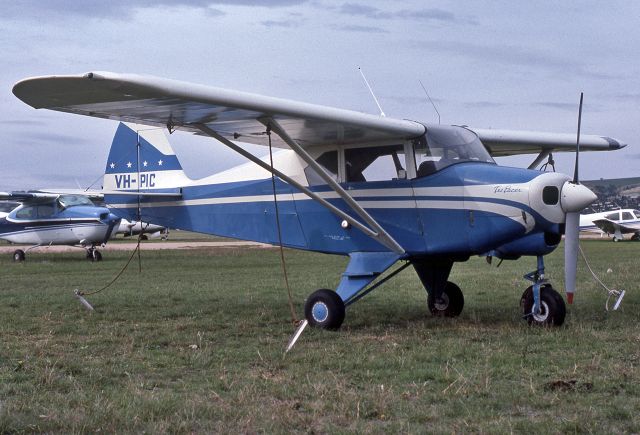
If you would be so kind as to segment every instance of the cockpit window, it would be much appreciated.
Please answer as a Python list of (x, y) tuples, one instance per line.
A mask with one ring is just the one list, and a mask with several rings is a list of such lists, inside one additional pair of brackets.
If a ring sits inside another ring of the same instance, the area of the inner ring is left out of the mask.
[(496, 164), (476, 134), (466, 128), (454, 126), (429, 126), (425, 135), (414, 143), (414, 148), (417, 177), (422, 177), (433, 173), (453, 164), (463, 162), (479, 162)]
[(406, 178), (406, 161), (403, 145), (390, 145), (388, 146), (378, 146), (358, 148), (351, 148), (345, 149), (345, 164), (346, 182), (380, 181), (402, 179)]
[(62, 195), (58, 198), (58, 202), (61, 208), (64, 209), (69, 207), (81, 205), (86, 206), (93, 206), (93, 204), (89, 198), (85, 196), (81, 195)]
[(606, 215), (605, 218), (611, 220), (615, 221), (619, 220), (619, 212), (614, 212)]

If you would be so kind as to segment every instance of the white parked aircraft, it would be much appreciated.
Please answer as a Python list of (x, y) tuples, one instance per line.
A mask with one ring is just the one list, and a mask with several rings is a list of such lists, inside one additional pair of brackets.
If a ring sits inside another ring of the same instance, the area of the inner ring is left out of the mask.
[(581, 215), (580, 220), (580, 231), (602, 234), (613, 235), (612, 240), (616, 242), (624, 239), (623, 234), (633, 234), (631, 240), (640, 241), (640, 211), (633, 209), (619, 209), (596, 213)]

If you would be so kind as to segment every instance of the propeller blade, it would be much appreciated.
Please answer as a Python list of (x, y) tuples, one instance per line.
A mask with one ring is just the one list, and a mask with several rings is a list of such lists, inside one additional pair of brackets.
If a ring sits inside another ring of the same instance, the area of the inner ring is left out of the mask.
[(579, 161), (580, 141), (581, 119), (582, 114), (583, 98), (583, 93), (582, 91), (580, 96), (579, 111), (577, 131), (577, 135), (576, 154), (574, 169), (574, 174), (573, 183), (578, 185), (579, 181)]
[(579, 212), (571, 212), (566, 214), (565, 231), (565, 243), (564, 247), (565, 251), (565, 290), (567, 297), (567, 303), (572, 304), (575, 291), (576, 278), (577, 272), (578, 249), (579, 237), (579, 222), (580, 216)]

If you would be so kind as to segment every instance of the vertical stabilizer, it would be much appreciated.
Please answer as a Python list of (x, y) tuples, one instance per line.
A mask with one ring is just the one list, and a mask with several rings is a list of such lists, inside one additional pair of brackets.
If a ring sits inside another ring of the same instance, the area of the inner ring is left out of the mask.
[(162, 129), (148, 126), (141, 125), (120, 123), (113, 140), (106, 165), (103, 185), (103, 189), (107, 191), (165, 191), (182, 187), (189, 184), (191, 180), (186, 176), (177, 157), (170, 145)]

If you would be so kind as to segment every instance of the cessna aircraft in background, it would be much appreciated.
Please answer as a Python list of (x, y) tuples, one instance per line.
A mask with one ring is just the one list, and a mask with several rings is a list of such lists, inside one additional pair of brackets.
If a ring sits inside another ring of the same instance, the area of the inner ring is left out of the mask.
[(602, 234), (613, 235), (612, 240), (616, 242), (624, 239), (623, 234), (632, 234), (631, 240), (636, 241), (640, 241), (640, 211), (633, 209), (619, 209), (596, 213), (580, 215), (580, 231)]
[[(178, 129), (208, 136), (255, 162), (196, 180), (188, 178), (161, 130), (120, 124), (108, 157), (104, 179), (105, 201), (116, 214), (174, 228), (283, 245), (287, 247), (350, 256), (350, 261), (336, 291), (321, 289), (311, 294), (305, 304), (305, 319), (294, 336), (294, 342), (307, 324), (328, 329), (339, 329), (345, 317), (346, 308), (412, 264), (428, 293), (427, 305), (434, 315), (458, 316), (465, 302), (459, 286), (447, 280), (453, 265), (477, 254), (507, 259), (536, 256), (536, 269), (525, 277), (533, 283), (523, 294), (524, 317), (531, 323), (560, 326), (566, 317), (564, 300), (545, 279), (544, 255), (554, 251), (565, 232), (565, 287), (570, 303), (575, 289), (579, 212), (597, 197), (578, 181), (577, 160), (574, 177), (528, 169), (498, 167), (491, 156), (538, 153), (532, 168), (554, 152), (579, 150), (599, 151), (620, 149), (626, 144), (605, 136), (559, 134), (478, 129), (458, 126), (433, 125), (146, 76), (100, 72), (74, 76), (54, 76), (24, 79), (13, 87), (14, 95), (34, 107), (162, 127), (171, 132)], [(237, 141), (266, 145), (270, 154), (262, 160), (244, 150)], [(398, 262), (404, 263), (379, 280), (375, 280)], [(286, 148), (271, 154), (272, 147)]]
[(35, 248), (53, 245), (63, 245), (78, 246), (86, 250), (88, 259), (92, 261), (99, 261), (103, 258), (96, 246), (105, 244), (110, 237), (116, 233), (121, 219), (106, 208), (95, 206), (86, 195), (65, 195), (36, 192), (14, 192), (8, 193), (0, 192), (0, 199), (4, 199), (19, 202), (18, 206), (0, 219), (0, 238), (16, 244), (26, 244), (33, 245), (25, 251), (21, 249), (16, 249), (13, 254), (13, 259), (18, 262), (26, 260), (26, 252)]

